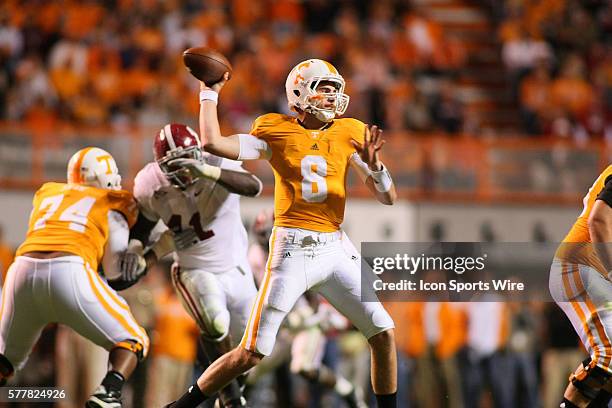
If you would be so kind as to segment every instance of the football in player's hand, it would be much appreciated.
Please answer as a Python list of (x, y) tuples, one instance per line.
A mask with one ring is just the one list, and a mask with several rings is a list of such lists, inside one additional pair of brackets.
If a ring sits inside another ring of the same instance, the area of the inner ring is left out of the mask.
[(211, 86), (222, 80), (224, 73), (229, 72), (231, 77), (232, 68), (227, 58), (215, 50), (207, 47), (192, 47), (183, 52), (183, 60), (185, 65), (191, 74), (208, 86)]

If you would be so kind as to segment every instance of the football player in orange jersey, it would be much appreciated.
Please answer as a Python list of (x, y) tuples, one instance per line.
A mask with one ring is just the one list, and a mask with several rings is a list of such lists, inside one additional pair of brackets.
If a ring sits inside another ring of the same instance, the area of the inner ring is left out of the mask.
[[(70, 160), (68, 166), (67, 183), (46, 183), (35, 193), (26, 240), (17, 250), (17, 257), (9, 269), (0, 307), (0, 382), (4, 382), (17, 370), (22, 368), (43, 327), (48, 323), (55, 322), (69, 326), (83, 336), (109, 351), (109, 371), (87, 403), (87, 407), (121, 408), (121, 391), (124, 381), (131, 375), (139, 360), (147, 354), (149, 340), (145, 331), (134, 319), (127, 304), (111, 287), (127, 287), (130, 283), (125, 274), (139, 276), (144, 270), (144, 265), (134, 264), (133, 258), (126, 254), (130, 226), (135, 222), (138, 209), (131, 193), (121, 190), (121, 179), (115, 162), (111, 155), (102, 149), (90, 147), (78, 151)], [(100, 262), (103, 267), (108, 283), (96, 273)]]
[(612, 397), (612, 254), (610, 246), (612, 242), (612, 164), (599, 176), (584, 198), (584, 209), (558, 249), (551, 267), (550, 278), (550, 288), (553, 298), (570, 320), (588, 352), (589, 357), (581, 363), (571, 376), (560, 407), (565, 408), (585, 407), (598, 408), (607, 407)]
[[(361, 388), (355, 385), (323, 363), (325, 349), (329, 335), (335, 335), (350, 328), (349, 321), (326, 302), (320, 300), (318, 295), (307, 292), (296, 303), (279, 332), (275, 346), (270, 356), (250, 371), (246, 382), (247, 386), (254, 387), (263, 376), (278, 369), (281, 365), (290, 361), (291, 372), (299, 375), (313, 384), (318, 384), (324, 388), (336, 392), (346, 403), (349, 408), (358, 408), (367, 407), (363, 398)], [(272, 232), (274, 220), (272, 210), (264, 209), (256, 216), (252, 229), (256, 242), (250, 246), (248, 256), (257, 283), (260, 287), (265, 274), (268, 253), (268, 243)], [(358, 257), (360, 253), (353, 247), (345, 248)], [(277, 404), (289, 403), (289, 400), (280, 401), (277, 395)], [(278, 380), (275, 388), (279, 390), (283, 385)], [(290, 389), (283, 389), (283, 392), (290, 393)]]
[(199, 121), (205, 150), (222, 157), (240, 160), (268, 159), (275, 174), (275, 218), (265, 276), (240, 345), (213, 363), (190, 389), (170, 407), (196, 407), (201, 401), (215, 393), (231, 380), (252, 367), (271, 352), (281, 323), (301, 295), (308, 290), (317, 291), (350, 320), (367, 338), (371, 348), (372, 384), (379, 407), (396, 407), (396, 355), (392, 319), (379, 302), (362, 302), (361, 274), (359, 257), (350, 255), (342, 245), (349, 240), (340, 228), (344, 215), (348, 166), (354, 168), (379, 202), (392, 205), (397, 196), (390, 175), (381, 162), (378, 154), (383, 144), (380, 130), (375, 126), (367, 126), (354, 118), (338, 119), (346, 110), (350, 98), (344, 93), (345, 81), (335, 68), (326, 61), (311, 59), (294, 66), (285, 83), (289, 107), (298, 115), (265, 114), (256, 120), (250, 133), (223, 137), (220, 132), (216, 109), (218, 94), (230, 74), (210, 88), (201, 82)]

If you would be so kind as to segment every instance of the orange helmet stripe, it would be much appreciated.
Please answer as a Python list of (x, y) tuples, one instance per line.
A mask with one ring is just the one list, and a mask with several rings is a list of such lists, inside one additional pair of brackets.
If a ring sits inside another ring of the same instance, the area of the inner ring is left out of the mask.
[(324, 60), (322, 60), (322, 61), (332, 73), (338, 75), (338, 72), (334, 66), (328, 62)]
[(83, 183), (84, 181), (81, 176), (80, 168), (81, 168), (85, 156), (92, 148), (93, 147), (89, 147), (82, 149), (79, 153), (78, 159), (72, 169), (71, 176), (71, 180), (69, 180), (69, 182), (76, 183)]

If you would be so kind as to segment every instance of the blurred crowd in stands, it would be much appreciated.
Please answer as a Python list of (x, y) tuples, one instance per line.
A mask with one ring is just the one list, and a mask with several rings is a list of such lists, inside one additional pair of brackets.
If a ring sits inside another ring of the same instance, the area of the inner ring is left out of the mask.
[[(193, 122), (198, 109), (196, 80), (187, 73), (181, 61), (181, 52), (191, 46), (209, 45), (227, 55), (234, 66), (233, 78), (222, 94), (222, 120), (228, 130), (247, 131), (254, 117), (266, 111), (287, 111), (283, 90), (286, 74), (295, 63), (309, 57), (325, 58), (335, 64), (347, 80), (351, 101), (348, 113), (391, 130), (477, 132), (478, 128), (463, 105), (454, 83), (470, 55), (460, 39), (447, 33), (419, 7), (406, 1), (324, 0), (213, 0), (209, 1), (103, 0), (6, 0), (0, 6), (0, 118), (48, 127), (66, 121), (90, 126), (106, 124), (117, 126), (144, 125), (154, 127), (169, 121)], [(612, 6), (601, 0), (511, 0), (503, 2), (485, 2), (494, 4), (492, 23), (498, 25), (502, 57), (510, 79), (505, 85), (514, 91), (525, 133), (567, 135), (572, 132), (602, 134), (610, 122), (612, 63), (609, 33), (612, 27)]]
[(612, 6), (610, 2), (591, 0), (586, 1), (546, 0), (533, 1), (511, 0), (498, 5), (497, 12), (500, 17), (499, 36), (503, 43), (502, 56), (520, 107), (524, 131), (530, 134), (551, 134), (562, 137), (586, 138), (590, 135), (604, 135), (612, 139)]
[(182, 51), (191, 46), (209, 45), (227, 55), (234, 67), (232, 78), (222, 95), (222, 122), (233, 130), (248, 131), (251, 122), (259, 114), (269, 111), (287, 111), (284, 93), (284, 81), (289, 70), (298, 61), (311, 57), (327, 59), (336, 65), (347, 80), (351, 101), (349, 114), (391, 129), (430, 130), (441, 126), (453, 132), (461, 129), (461, 106), (455, 98), (450, 81), (438, 91), (426, 95), (415, 87), (415, 78), (424, 73), (451, 77), (464, 63), (466, 55), (459, 42), (445, 35), (443, 28), (403, 1), (393, 1), (261, 0), (160, 1), (150, 0), (55, 0), (6, 0), (0, 6), (0, 118), (48, 126), (63, 121), (88, 125), (111, 124), (115, 126), (136, 125), (158, 126), (171, 120), (193, 122), (197, 112), (197, 81), (186, 72), (181, 60)]

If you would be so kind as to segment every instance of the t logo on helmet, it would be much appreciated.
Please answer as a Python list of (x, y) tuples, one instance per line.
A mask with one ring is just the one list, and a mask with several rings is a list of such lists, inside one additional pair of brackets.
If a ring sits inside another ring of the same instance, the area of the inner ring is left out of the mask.
[[(312, 64), (308, 61), (307, 61), (298, 65), (297, 70), (300, 71), (304, 68), (306, 68), (310, 66)], [(297, 85), (300, 81), (305, 79), (304, 76), (303, 76), (298, 72), (296, 75), (295, 82), (293, 82)]]
[(107, 167), (107, 170), (105, 174), (109, 175), (113, 173), (112, 172), (111, 160), (113, 160), (113, 158), (109, 155), (102, 155), (104, 156), (100, 156), (96, 157), (97, 162), (101, 162), (104, 161)]

